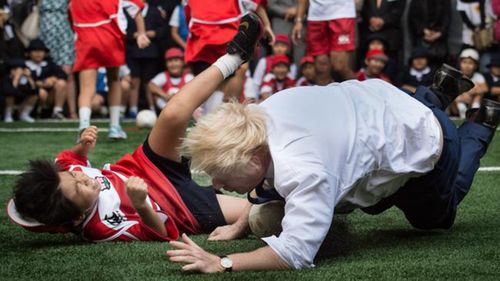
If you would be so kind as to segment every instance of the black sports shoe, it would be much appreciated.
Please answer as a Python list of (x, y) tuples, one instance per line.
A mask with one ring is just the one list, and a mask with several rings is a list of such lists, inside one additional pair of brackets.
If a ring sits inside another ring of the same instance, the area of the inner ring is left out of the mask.
[(254, 53), (255, 46), (261, 37), (263, 28), (259, 17), (254, 13), (249, 13), (241, 18), (240, 24), (238, 30), (236, 34), (230, 42), (227, 47), (226, 52), (230, 54), (238, 54), (244, 61), (248, 61)]
[(479, 123), (490, 128), (495, 129), (498, 125), (500, 121), (500, 103), (489, 99), (482, 99), (482, 103), (480, 108), (469, 109), (466, 113), (466, 119), (469, 121)]
[(463, 93), (468, 91), (474, 87), (474, 83), (469, 79), (464, 76), (460, 71), (444, 63), (435, 73), (434, 77), (433, 84), (430, 88), (436, 95), (440, 101), (442, 110), (446, 109), (456, 97)]

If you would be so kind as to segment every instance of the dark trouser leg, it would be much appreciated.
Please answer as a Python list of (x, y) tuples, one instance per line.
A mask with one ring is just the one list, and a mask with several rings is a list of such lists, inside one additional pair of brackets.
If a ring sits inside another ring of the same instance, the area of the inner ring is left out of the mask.
[(495, 130), (479, 124), (471, 122), (464, 122), (458, 130), (459, 137), (461, 142), (461, 154), (458, 173), (454, 186), (455, 193), (454, 204), (455, 206), (459, 204), (468, 192), (472, 184), (473, 178), (478, 169), (480, 164), (480, 160), (485, 154), (494, 134)]

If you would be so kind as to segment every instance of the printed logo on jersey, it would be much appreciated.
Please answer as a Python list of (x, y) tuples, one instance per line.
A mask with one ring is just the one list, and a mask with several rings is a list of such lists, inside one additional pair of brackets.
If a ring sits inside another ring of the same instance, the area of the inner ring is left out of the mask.
[(341, 45), (345, 45), (350, 44), (350, 38), (348, 34), (343, 34), (338, 37), (338, 44)]
[(101, 191), (111, 190), (111, 183), (106, 177), (102, 176), (98, 176), (95, 178), (98, 183), (99, 183), (101, 187)]
[(105, 221), (111, 225), (113, 226), (117, 226), (121, 224), (122, 222), (126, 221), (126, 218), (120, 210), (117, 210), (108, 215), (107, 213), (104, 217), (104, 221)]

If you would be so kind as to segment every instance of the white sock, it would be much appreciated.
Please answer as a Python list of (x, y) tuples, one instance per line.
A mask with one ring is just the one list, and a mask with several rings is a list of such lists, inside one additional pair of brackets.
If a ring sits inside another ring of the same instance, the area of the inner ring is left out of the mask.
[(79, 110), (79, 129), (83, 129), (89, 127), (90, 125), (91, 111), (90, 107), (80, 107)]
[(121, 114), (125, 114), (126, 110), (126, 106), (121, 105), (120, 108), (120, 112)]
[(62, 112), (63, 111), (62, 107), (56, 106), (53, 108), (53, 113)]
[(119, 127), (120, 125), (120, 110), (121, 106), (111, 106), (109, 107), (110, 113), (110, 127)]
[(9, 106), (10, 107), (6, 107), (5, 109), (4, 116), (6, 118), (12, 118), (13, 108)]
[(220, 58), (212, 65), (217, 67), (221, 72), (224, 78), (225, 79), (236, 71), (237, 69), (243, 62), (239, 55), (233, 54), (235, 55), (228, 54), (226, 54)]
[(138, 107), (136, 106), (130, 106), (129, 109), (129, 113), (137, 113), (138, 111)]
[(156, 112), (156, 109), (154, 104), (150, 106), (149, 109), (154, 112)]
[(29, 116), (32, 110), (33, 110), (33, 106), (27, 106), (29, 105), (25, 106), (24, 107), (21, 113), (21, 116)]
[(480, 102), (476, 102), (478, 101), (474, 102), (473, 103), (471, 107), (472, 108), (480, 108), (480, 104), (481, 106)]
[(465, 114), (467, 110), (467, 105), (464, 103), (461, 102), (457, 104), (457, 106), (459, 113), (460, 118), (465, 118)]

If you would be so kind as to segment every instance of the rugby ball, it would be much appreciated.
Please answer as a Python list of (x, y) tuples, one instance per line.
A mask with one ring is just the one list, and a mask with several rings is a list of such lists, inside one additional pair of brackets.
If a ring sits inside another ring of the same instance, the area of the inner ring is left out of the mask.
[(272, 201), (263, 204), (253, 205), (250, 211), (249, 216), (249, 226), (253, 234), (259, 238), (266, 237), (274, 235), (278, 236), (282, 230), (281, 223), (284, 216), (284, 208), (285, 202), (280, 200)]
[(136, 126), (140, 128), (152, 128), (154, 125), (157, 119), (156, 113), (154, 111), (145, 109), (146, 110), (143, 110), (139, 111), (136, 117)]

